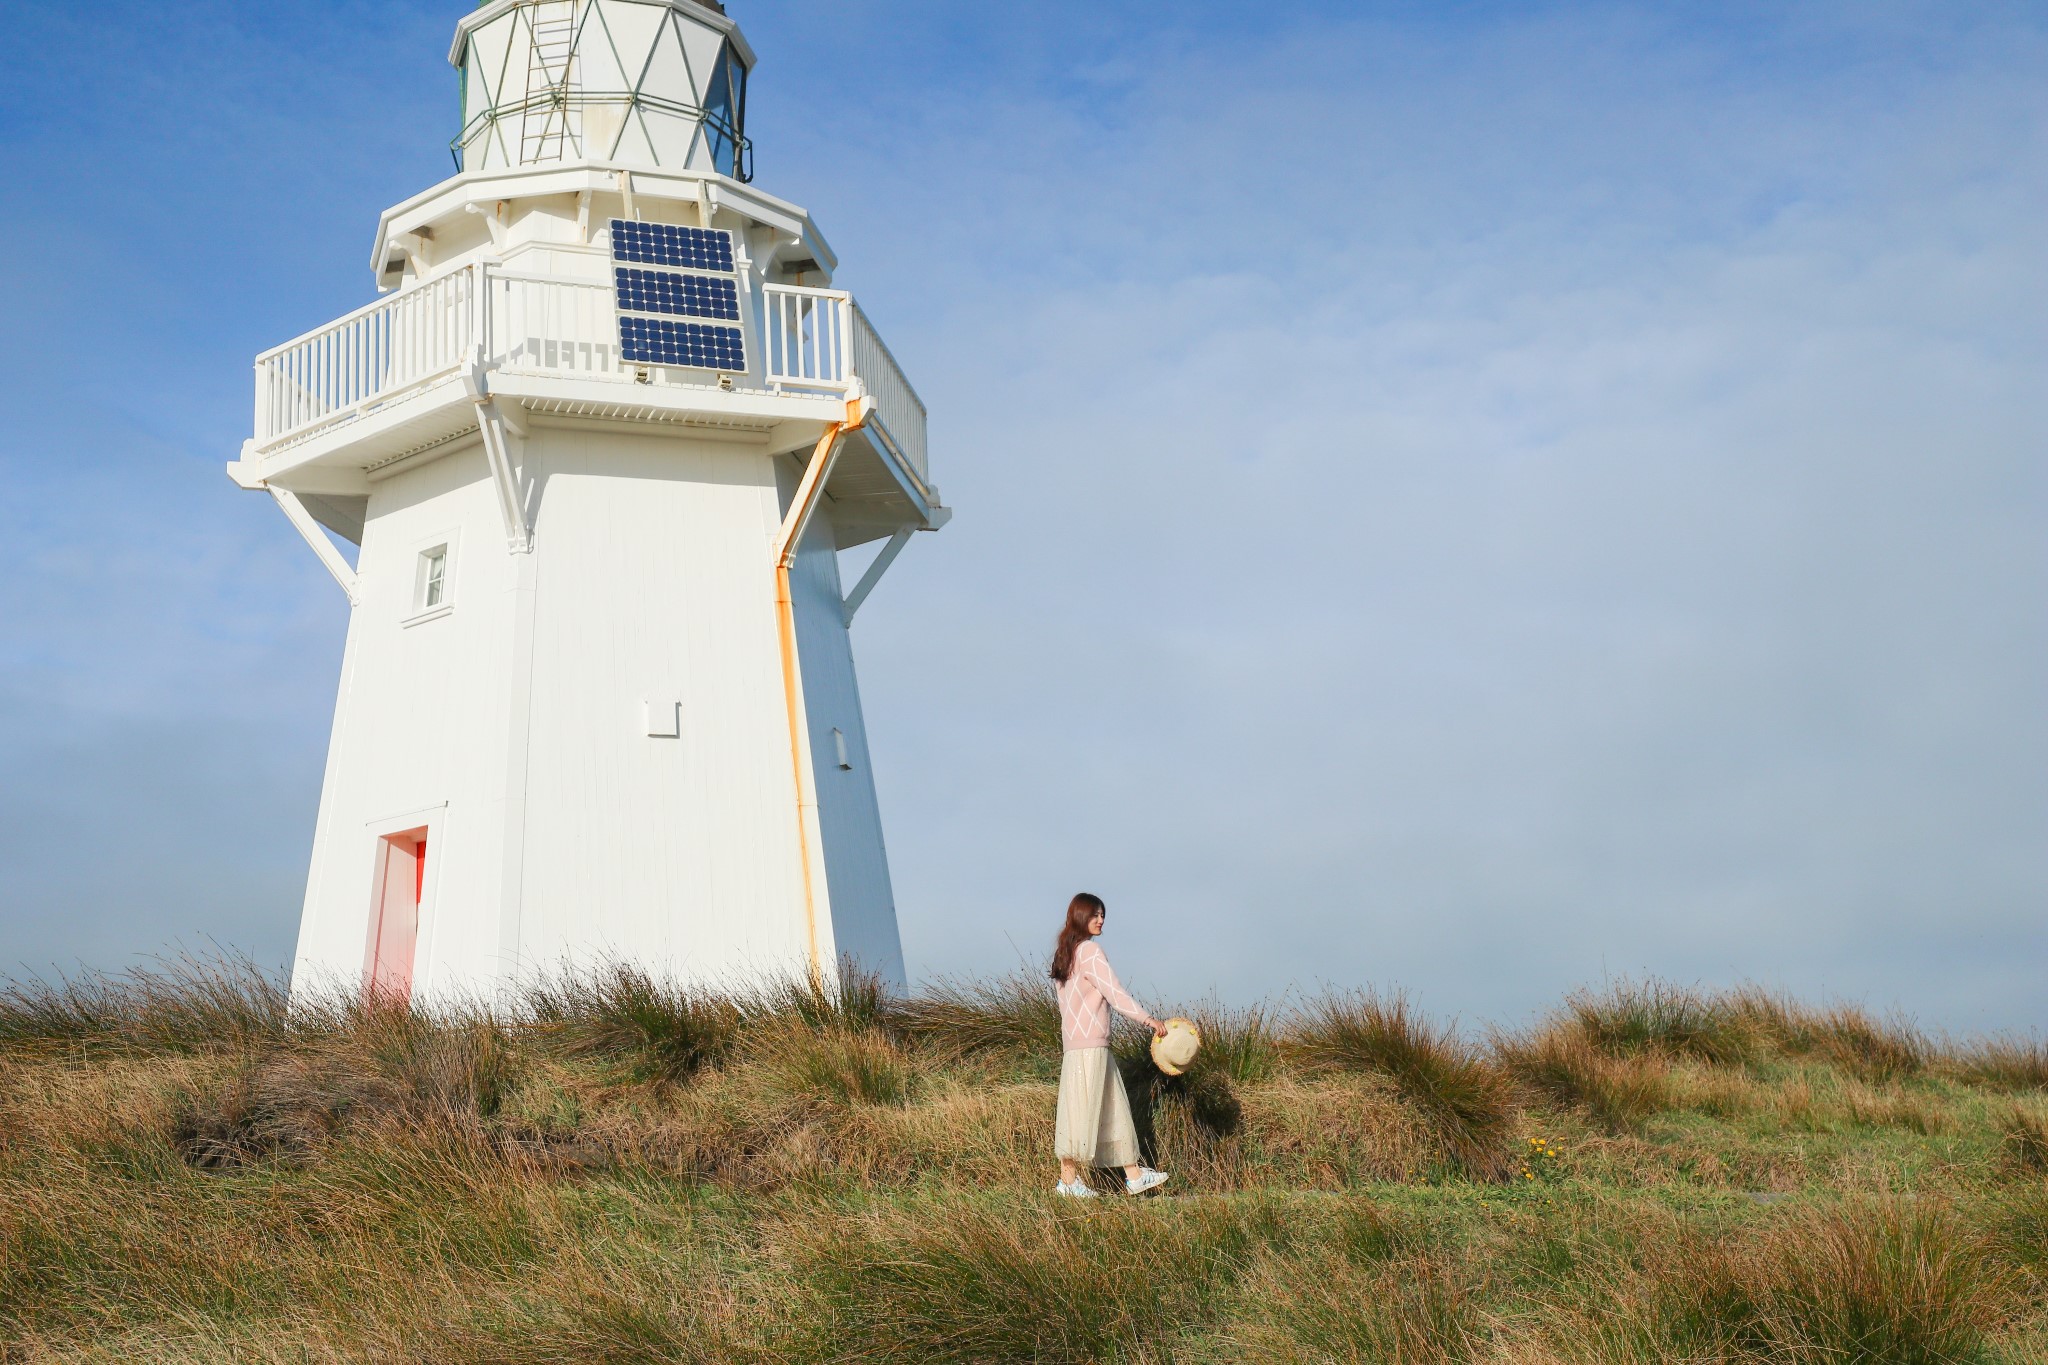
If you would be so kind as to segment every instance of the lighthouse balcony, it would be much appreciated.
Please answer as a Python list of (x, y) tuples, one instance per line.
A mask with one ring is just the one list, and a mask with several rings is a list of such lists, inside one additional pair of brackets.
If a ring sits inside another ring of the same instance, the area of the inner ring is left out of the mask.
[(254, 435), (232, 471), (240, 482), (343, 496), (360, 490), (377, 470), (477, 432), (479, 404), (487, 400), (534, 415), (710, 428), (757, 439), (772, 450), (800, 449), (855, 409), (864, 419), (857, 434), (861, 458), (839, 460), (834, 493), (866, 508), (865, 538), (944, 519), (926, 460), (926, 409), (889, 349), (848, 292), (771, 283), (740, 294), (742, 347), (723, 359), (730, 371), (638, 362), (623, 357), (614, 288), (608, 279), (527, 272), (474, 262), (414, 285), (262, 354), (255, 361)]

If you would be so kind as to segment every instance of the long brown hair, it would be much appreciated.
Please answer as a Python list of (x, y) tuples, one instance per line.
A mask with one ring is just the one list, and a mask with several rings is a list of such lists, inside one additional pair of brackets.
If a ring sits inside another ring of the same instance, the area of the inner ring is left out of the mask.
[(1058, 938), (1050, 970), (1051, 978), (1064, 984), (1071, 974), (1076, 951), (1081, 943), (1091, 937), (1088, 926), (1096, 915), (1106, 913), (1106, 907), (1101, 897), (1083, 891), (1073, 897), (1067, 910), (1065, 923)]

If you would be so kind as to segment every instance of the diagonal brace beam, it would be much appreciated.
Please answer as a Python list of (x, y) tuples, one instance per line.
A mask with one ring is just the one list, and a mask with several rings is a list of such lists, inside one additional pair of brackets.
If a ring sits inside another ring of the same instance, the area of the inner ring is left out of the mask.
[(359, 577), (302, 503), (297, 494), (273, 485), (264, 485), (288, 519), (336, 580), (353, 606), (360, 604)]
[(913, 528), (904, 528), (894, 534), (844, 600), (844, 620), (850, 625), (859, 609), (915, 533)]

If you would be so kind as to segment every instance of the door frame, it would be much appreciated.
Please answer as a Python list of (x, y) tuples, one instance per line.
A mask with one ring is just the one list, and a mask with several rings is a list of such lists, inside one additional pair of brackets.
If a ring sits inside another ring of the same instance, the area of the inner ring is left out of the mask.
[(440, 921), (435, 909), (437, 883), (444, 848), (448, 802), (444, 802), (366, 822), (365, 831), (372, 841), (370, 894), (364, 938), (364, 959), (358, 987), (366, 998), (373, 985), (393, 838), (415, 837), (426, 842), (429, 852), (423, 872), (416, 872), (418, 895), (412, 966), (407, 993), (408, 1001), (419, 998), (428, 981), (435, 958), (434, 937)]

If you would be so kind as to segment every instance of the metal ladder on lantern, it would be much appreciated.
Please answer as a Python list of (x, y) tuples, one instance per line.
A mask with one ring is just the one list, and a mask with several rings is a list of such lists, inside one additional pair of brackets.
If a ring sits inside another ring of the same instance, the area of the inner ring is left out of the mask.
[(562, 159), (569, 131), (569, 89), (577, 22), (578, 0), (538, 0), (527, 15), (531, 31), (527, 85), (527, 109), (522, 122), (521, 165)]

